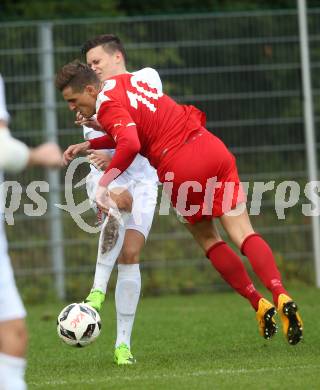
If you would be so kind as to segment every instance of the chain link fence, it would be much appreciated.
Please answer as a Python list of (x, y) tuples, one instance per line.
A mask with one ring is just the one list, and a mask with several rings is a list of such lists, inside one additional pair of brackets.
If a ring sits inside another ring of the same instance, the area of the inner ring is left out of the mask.
[[(261, 213), (253, 218), (254, 227), (264, 235), (273, 248), (280, 268), (286, 278), (295, 278), (314, 283), (314, 255), (312, 248), (311, 221), (301, 212), (302, 204), (308, 202), (302, 190), (308, 179), (303, 113), (298, 19), (296, 11), (187, 15), (158, 17), (98, 19), (35, 23), (4, 23), (0, 25), (0, 70), (6, 82), (7, 105), (11, 115), (11, 128), (14, 134), (31, 146), (47, 140), (57, 140), (62, 147), (81, 140), (81, 130), (73, 125), (73, 115), (53, 88), (53, 73), (63, 64), (80, 56), (80, 47), (85, 40), (98, 34), (111, 33), (118, 34), (125, 44), (128, 56), (128, 70), (134, 70), (148, 66), (156, 68), (162, 77), (165, 91), (182, 103), (195, 105), (207, 113), (207, 127), (224, 141), (236, 155), (241, 179), (249, 182), (249, 210), (254, 180), (266, 183), (274, 180), (274, 189), (264, 194)], [(50, 180), (50, 193), (41, 193), (51, 204), (45, 216), (27, 217), (24, 212), (25, 205), (31, 202), (23, 190), (21, 206), (14, 213), (15, 226), (8, 226), (10, 249), (18, 281), (26, 297), (31, 299), (46, 294), (50, 298), (55, 286), (61, 297), (86, 294), (91, 283), (96, 256), (98, 236), (88, 234), (79, 229), (68, 213), (60, 211), (53, 203), (65, 203), (64, 173), (49, 173), (33, 168), (17, 178), (7, 178), (20, 181), (24, 190), (32, 180)], [(160, 216), (156, 213), (153, 227), (142, 260), (144, 291), (156, 293), (163, 291), (191, 291), (218, 286), (220, 281), (183, 226), (174, 215)], [(316, 131), (319, 135), (319, 70), (320, 10), (313, 9), (308, 15), (309, 33)], [(279, 221), (275, 206), (275, 194), (280, 182), (293, 180), (299, 183), (301, 190), (298, 202), (292, 207), (285, 210), (286, 218)], [(74, 190), (77, 201), (85, 200), (84, 187)], [(87, 168), (81, 167), (78, 180), (86, 174)], [(95, 216), (87, 212), (86, 219), (92, 222)]]

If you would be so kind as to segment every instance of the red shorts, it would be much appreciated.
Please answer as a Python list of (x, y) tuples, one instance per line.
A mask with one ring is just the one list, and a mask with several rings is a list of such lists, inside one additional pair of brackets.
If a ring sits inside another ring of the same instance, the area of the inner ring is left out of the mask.
[(220, 139), (211, 134), (208, 130), (202, 128), (193, 132), (184, 145), (177, 151), (170, 154), (162, 161), (158, 168), (158, 173), (160, 181), (165, 184), (164, 189), (171, 200), (172, 204), (177, 210), (188, 222), (192, 224), (203, 219), (210, 219), (214, 217), (218, 217), (234, 209), (237, 205), (246, 201), (246, 196), (241, 185), (237, 170), (235, 158)]

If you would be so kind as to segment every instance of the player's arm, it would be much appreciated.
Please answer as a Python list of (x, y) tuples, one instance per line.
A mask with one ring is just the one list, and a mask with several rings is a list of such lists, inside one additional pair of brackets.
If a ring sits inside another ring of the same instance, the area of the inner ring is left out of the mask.
[[(136, 126), (127, 110), (118, 103), (114, 101), (105, 101), (100, 107), (98, 113), (97, 118), (103, 129), (111, 135), (116, 144), (115, 153), (109, 165), (99, 183), (102, 186), (106, 186), (119, 175), (127, 169), (139, 152), (141, 147), (137, 131)], [(93, 150), (95, 145), (95, 140), (90, 140), (90, 144)]]
[(84, 117), (79, 111), (78, 113), (77, 111), (76, 116), (75, 124), (81, 126), (85, 126), (94, 130), (98, 131), (102, 131), (101, 127), (97, 120), (95, 116), (88, 118)]
[(30, 152), (26, 145), (12, 137), (8, 128), (9, 116), (6, 108), (4, 88), (4, 82), (0, 74), (0, 169), (11, 172), (18, 172), (24, 168), (27, 164), (29, 159)]
[(108, 134), (103, 135), (103, 136), (92, 139), (89, 140), (90, 145), (91, 149), (99, 150), (102, 149), (112, 149), (116, 148), (117, 145), (113, 138)]
[(63, 165), (67, 165), (77, 156), (82, 154), (86, 154), (91, 149), (112, 149), (116, 147), (116, 143), (109, 135), (105, 135), (94, 139), (89, 140), (76, 144), (71, 145), (64, 151), (63, 156)]
[(47, 167), (61, 167), (61, 160), (62, 156), (59, 147), (53, 143), (46, 143), (34, 148), (30, 149), (22, 142), (12, 137), (9, 130), (3, 127), (0, 127), (0, 169), (5, 171), (14, 173), (22, 171), (26, 167), (35, 165)]
[(24, 143), (12, 137), (8, 127), (9, 115), (6, 108), (5, 100), (4, 87), (2, 78), (0, 75), (0, 169), (9, 172), (18, 172), (22, 170), (27, 166), (34, 165), (40, 165), (48, 167), (57, 167), (61, 166), (61, 160), (62, 156), (59, 148), (56, 144), (50, 143), (44, 144), (32, 149), (28, 148)]
[(30, 155), (30, 151), (26, 145), (20, 141), (12, 137), (8, 128), (0, 125), (0, 170), (11, 172), (18, 172), (24, 169), (27, 165), (29, 161)]

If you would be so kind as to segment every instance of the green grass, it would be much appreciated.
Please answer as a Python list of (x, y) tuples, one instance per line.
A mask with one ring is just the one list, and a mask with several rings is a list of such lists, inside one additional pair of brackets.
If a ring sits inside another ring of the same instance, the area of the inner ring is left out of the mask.
[(320, 388), (320, 339), (319, 335), (320, 323), (320, 302), (318, 289), (305, 288), (294, 291), (294, 295), (299, 304), (305, 323), (305, 338), (303, 342), (294, 347), (287, 344), (280, 329), (274, 340), (268, 342), (259, 336), (254, 313), (245, 300), (233, 293), (218, 293), (202, 295), (176, 296), (153, 298), (142, 298), (138, 311), (133, 336), (132, 350), (138, 362), (134, 367), (116, 367), (112, 362), (115, 333), (115, 320), (113, 298), (109, 301), (102, 314), (103, 328), (99, 339), (92, 345), (82, 349), (73, 348), (63, 344), (56, 336), (55, 317), (64, 305), (60, 304), (28, 307), (29, 314), (28, 321), (30, 336), (27, 377), (30, 389), (124, 389), (198, 389), (316, 389)]

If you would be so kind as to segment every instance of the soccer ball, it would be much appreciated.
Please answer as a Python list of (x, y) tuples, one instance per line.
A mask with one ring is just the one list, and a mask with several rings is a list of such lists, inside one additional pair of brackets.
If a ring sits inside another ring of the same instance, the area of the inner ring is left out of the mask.
[(101, 328), (101, 320), (97, 311), (90, 306), (84, 303), (72, 303), (63, 309), (58, 316), (57, 321), (57, 332), (59, 337), (67, 344), (72, 346), (83, 347), (91, 343), (99, 336)]

